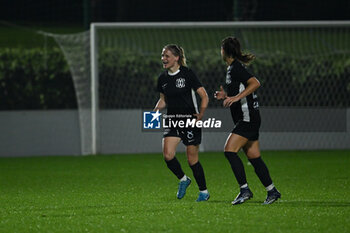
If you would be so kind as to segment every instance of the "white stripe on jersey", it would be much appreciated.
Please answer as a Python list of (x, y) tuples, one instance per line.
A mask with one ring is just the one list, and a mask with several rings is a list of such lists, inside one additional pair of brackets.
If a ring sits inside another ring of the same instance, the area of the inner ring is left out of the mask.
[[(248, 106), (247, 99), (246, 97), (245, 97), (240, 100), (241, 102), (241, 109), (243, 113), (243, 121), (248, 122), (250, 122), (250, 118)], [(239, 93), (243, 92), (245, 89), (244, 85), (241, 82), (240, 85)]]
[(196, 113), (198, 114), (199, 113), (198, 108), (196, 97), (195, 92), (192, 88), (191, 90), (192, 95), (192, 99)]

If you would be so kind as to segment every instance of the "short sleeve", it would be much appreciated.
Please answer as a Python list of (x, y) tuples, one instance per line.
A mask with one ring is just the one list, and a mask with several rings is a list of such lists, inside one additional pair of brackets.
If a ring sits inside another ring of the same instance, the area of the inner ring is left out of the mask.
[(246, 83), (250, 78), (254, 76), (255, 75), (253, 75), (247, 71), (245, 67), (241, 64), (240, 63), (237, 67), (236, 65), (235, 75), (238, 80), (239, 81), (243, 83)]
[(164, 92), (162, 88), (162, 85), (161, 78), (162, 80), (161, 76), (162, 78), (161, 74), (158, 78), (157, 84), (157, 88), (156, 88), (158, 92), (165, 94), (164, 93)]
[(190, 69), (189, 70), (189, 75), (190, 85), (192, 89), (196, 91), (199, 88), (203, 86), (201, 82), (199, 80), (195, 73)]

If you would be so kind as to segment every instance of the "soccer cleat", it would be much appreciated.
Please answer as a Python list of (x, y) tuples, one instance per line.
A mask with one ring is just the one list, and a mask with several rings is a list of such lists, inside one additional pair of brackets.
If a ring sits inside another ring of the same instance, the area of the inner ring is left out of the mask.
[(268, 191), (267, 197), (263, 204), (265, 205), (274, 203), (277, 199), (281, 198), (281, 193), (275, 188), (274, 188), (270, 191)]
[(233, 202), (232, 200), (232, 205), (242, 204), (243, 203), (253, 197), (253, 194), (249, 188), (242, 188), (241, 187), (240, 192), (237, 196)]
[(191, 183), (191, 179), (187, 177), (187, 180), (183, 181), (180, 181), (179, 184), (178, 188), (177, 197), (178, 199), (182, 199), (185, 195), (186, 194), (186, 190)]
[(203, 201), (207, 201), (210, 197), (209, 193), (207, 193), (199, 192), (199, 195), (196, 201), (199, 202)]

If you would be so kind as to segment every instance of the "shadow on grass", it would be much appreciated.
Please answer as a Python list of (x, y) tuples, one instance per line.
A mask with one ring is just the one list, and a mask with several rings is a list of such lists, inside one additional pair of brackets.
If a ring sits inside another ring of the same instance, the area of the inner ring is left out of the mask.
[[(300, 201), (296, 200), (279, 200), (272, 204), (272, 205), (276, 206), (280, 206), (301, 207), (350, 207), (350, 202), (342, 201), (324, 201), (304, 200)], [(255, 206), (259, 205), (264, 206), (262, 204), (264, 200), (259, 201), (257, 200), (248, 200), (248, 201), (242, 204), (238, 205), (239, 206), (247, 205), (248, 206)], [(215, 204), (227, 204), (231, 205), (231, 201), (223, 200), (209, 200), (208, 203)]]
[(225, 204), (231, 204), (231, 201), (229, 200), (210, 200), (210, 199), (206, 202), (209, 203), (216, 204), (220, 203)]
[(72, 206), (66, 207), (68, 206), (47, 206), (39, 208), (40, 207), (34, 207), (36, 208), (31, 207), (17, 208), (14, 210), (19, 211), (47, 211), (66, 210), (84, 210), (93, 209), (112, 208), (120, 206), (116, 204), (110, 204), (106, 205), (100, 204), (102, 205), (86, 205), (76, 206)]
[[(45, 218), (66, 218), (94, 216), (123, 215), (127, 215), (139, 212), (141, 210), (137, 208), (135, 209), (125, 209), (126, 207), (125, 205), (115, 204), (110, 204), (104, 205), (91, 205), (69, 206), (62, 206), (58, 207), (54, 206), (50, 206), (39, 208), (24, 208), (18, 211), (32, 212), (36, 212), (40, 217)], [(166, 211), (170, 211), (169, 207), (159, 208), (154, 208), (144, 208), (149, 213), (156, 213)]]
[[(116, 215), (114, 216), (121, 215), (129, 215), (141, 211), (139, 210), (124, 210), (120, 211), (116, 210), (109, 210), (111, 211), (106, 211), (102, 213), (101, 212), (97, 212), (93, 213), (92, 212), (88, 213), (87, 212), (79, 213), (75, 213), (71, 214), (67, 213), (57, 214), (41, 214), (40, 217), (46, 218), (44, 217), (51, 218), (67, 218), (78, 217), (101, 216), (105, 216)], [(147, 212), (152, 212), (157, 213), (165, 211), (169, 211), (169, 209), (167, 208), (160, 208), (158, 209), (151, 209), (153, 210), (148, 209)]]
[(281, 200), (274, 203), (277, 205), (289, 206), (294, 207), (350, 207), (350, 202), (344, 201), (323, 201), (305, 200), (300, 200), (302, 201), (294, 200)]

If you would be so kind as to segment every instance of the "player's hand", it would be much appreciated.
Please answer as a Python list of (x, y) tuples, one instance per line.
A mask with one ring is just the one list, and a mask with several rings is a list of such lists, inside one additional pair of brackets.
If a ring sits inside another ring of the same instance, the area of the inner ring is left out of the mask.
[(221, 100), (226, 98), (226, 94), (221, 84), (220, 89), (220, 90), (215, 92), (214, 94), (214, 98), (218, 100)]
[(223, 103), (224, 108), (225, 107), (229, 107), (234, 103), (240, 100), (239, 99), (237, 96), (232, 96), (234, 97), (226, 97), (226, 98)]
[(193, 114), (196, 118), (197, 120), (195, 121), (201, 120), (203, 118), (203, 114), (201, 113), (197, 114)]

